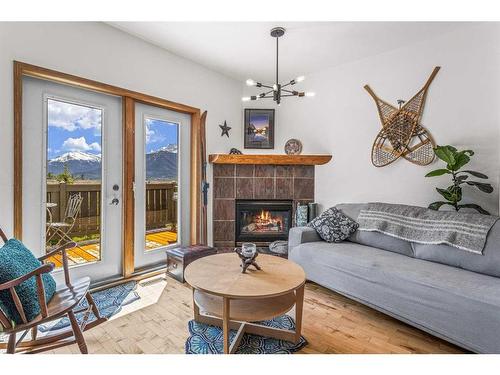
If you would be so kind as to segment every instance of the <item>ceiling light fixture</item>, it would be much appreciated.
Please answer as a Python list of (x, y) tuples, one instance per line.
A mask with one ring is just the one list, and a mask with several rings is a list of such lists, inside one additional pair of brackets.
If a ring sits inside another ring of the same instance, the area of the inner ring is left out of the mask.
[(248, 86), (263, 87), (271, 90), (258, 95), (254, 95), (249, 97), (243, 97), (241, 101), (257, 100), (267, 98), (272, 98), (279, 106), (283, 97), (289, 97), (293, 96), (300, 97), (312, 97), (316, 94), (312, 92), (301, 92), (294, 90), (285, 89), (286, 87), (291, 86), (304, 81), (305, 77), (303, 76), (299, 76), (285, 84), (279, 84), (279, 38), (285, 34), (285, 29), (282, 27), (276, 27), (271, 30), (270, 35), (276, 39), (276, 79), (275, 84), (269, 85), (254, 81), (253, 79), (247, 79), (246, 83)]

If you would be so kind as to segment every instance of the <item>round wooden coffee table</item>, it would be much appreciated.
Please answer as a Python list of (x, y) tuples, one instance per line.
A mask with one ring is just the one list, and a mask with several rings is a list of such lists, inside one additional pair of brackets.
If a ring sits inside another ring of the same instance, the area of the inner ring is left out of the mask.
[[(198, 322), (223, 327), (224, 353), (234, 353), (237, 349), (240, 342), (245, 332), (294, 342), (298, 342), (301, 336), (302, 316), (305, 279), (305, 273), (300, 266), (288, 260), (274, 256), (260, 254), (256, 260), (262, 270), (258, 271), (251, 266), (245, 273), (241, 273), (239, 257), (234, 253), (228, 253), (208, 256), (197, 260), (187, 266), (185, 273), (185, 281), (193, 287), (193, 300), (194, 320)], [(295, 304), (295, 331), (291, 331), (269, 327), (253, 323), (274, 318), (288, 312)], [(237, 333), (232, 343), (229, 342), (229, 329), (236, 329)]]

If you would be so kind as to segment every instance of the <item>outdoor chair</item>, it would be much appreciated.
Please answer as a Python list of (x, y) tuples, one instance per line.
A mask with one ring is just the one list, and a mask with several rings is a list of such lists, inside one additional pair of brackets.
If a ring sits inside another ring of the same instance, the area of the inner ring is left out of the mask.
[(59, 240), (55, 243), (54, 247), (60, 246), (63, 241), (72, 242), (72, 238), (68, 235), (73, 228), (76, 222), (77, 217), (80, 212), (83, 200), (82, 194), (74, 194), (69, 197), (66, 208), (64, 220), (61, 222), (54, 222), (50, 221), (47, 225), (47, 233), (50, 234), (47, 238), (46, 243), (55, 238)]

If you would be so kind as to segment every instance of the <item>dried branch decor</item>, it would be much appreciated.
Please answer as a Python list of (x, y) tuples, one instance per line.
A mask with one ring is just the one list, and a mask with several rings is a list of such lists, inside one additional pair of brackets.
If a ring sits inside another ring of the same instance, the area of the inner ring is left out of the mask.
[(382, 125), (382, 129), (378, 134), (373, 144), (371, 157), (373, 165), (377, 167), (382, 167), (387, 165), (402, 157), (415, 164), (420, 165), (429, 165), (434, 159), (434, 154), (433, 150), (435, 144), (430, 134), (420, 123), (421, 118), (428, 89), (430, 85), (440, 68), (441, 67), (435, 67), (429, 78), (421, 90), (405, 103), (404, 101), (398, 100), (399, 108), (398, 108), (379, 98), (367, 84), (364, 87), (372, 97), (376, 103), (379, 115)]

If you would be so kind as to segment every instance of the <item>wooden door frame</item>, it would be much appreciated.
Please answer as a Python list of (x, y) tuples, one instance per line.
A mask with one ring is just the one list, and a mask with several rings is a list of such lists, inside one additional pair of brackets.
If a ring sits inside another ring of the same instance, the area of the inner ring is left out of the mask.
[(135, 171), (134, 159), (135, 139), (135, 103), (142, 103), (191, 115), (190, 186), (190, 244), (198, 243), (200, 238), (200, 207), (201, 189), (200, 146), (199, 131), (201, 114), (200, 109), (100, 82), (14, 60), (13, 64), (14, 94), (14, 226), (14, 237), (21, 240), (23, 235), (22, 220), (23, 188), (22, 184), (23, 142), (22, 125), (23, 77), (32, 77), (58, 83), (102, 93), (121, 97), (123, 112), (122, 120), (123, 138), (123, 248), (123, 277), (130, 277), (134, 271), (134, 199), (133, 186)]

